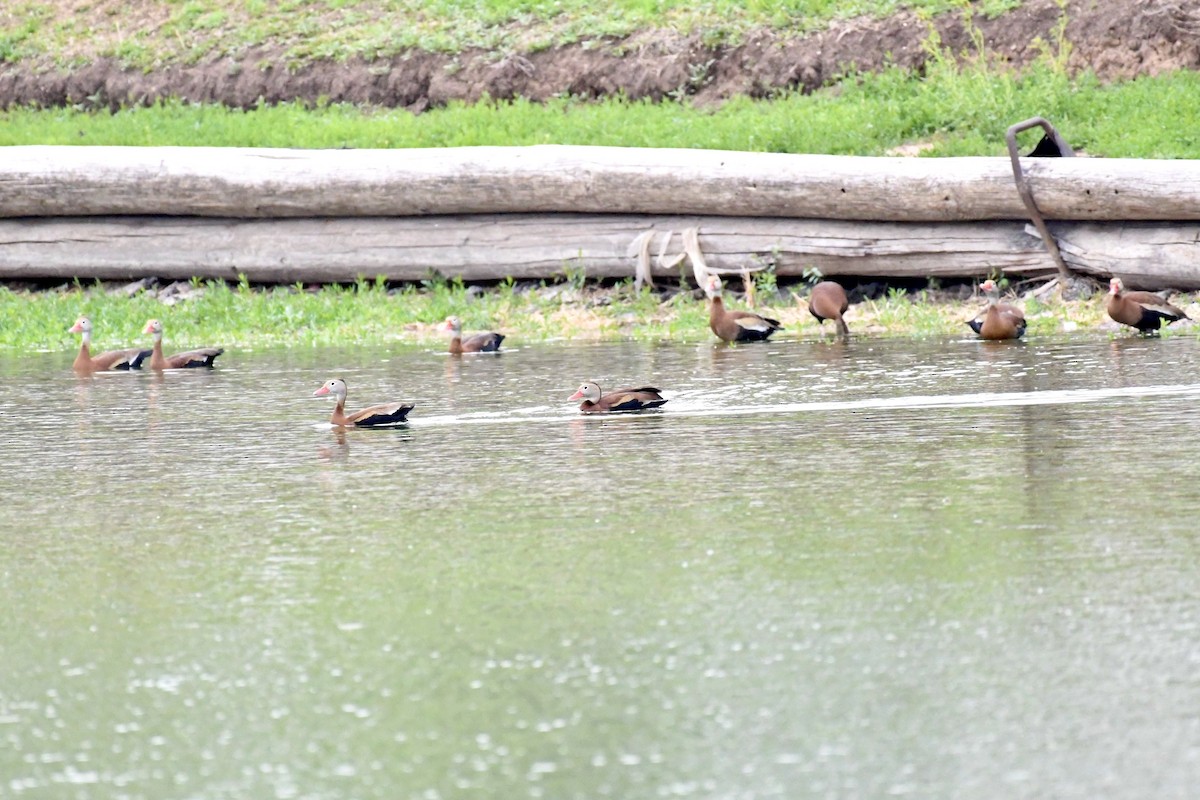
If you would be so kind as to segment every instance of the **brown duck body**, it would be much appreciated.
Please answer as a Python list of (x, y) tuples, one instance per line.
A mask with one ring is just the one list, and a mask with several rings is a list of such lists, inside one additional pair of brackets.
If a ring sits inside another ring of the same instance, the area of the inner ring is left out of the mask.
[(1115, 277), (1110, 283), (1110, 292), (1106, 305), (1106, 311), (1109, 317), (1117, 322), (1137, 329), (1142, 332), (1158, 331), (1164, 322), (1169, 323), (1182, 319), (1188, 319), (1185, 312), (1169, 303), (1157, 294), (1143, 291), (1124, 291), (1121, 281)]
[(140, 369), (145, 358), (152, 354), (150, 349), (135, 348), (102, 352), (94, 356), (90, 354), (90, 339), (92, 328), (90, 321), (85, 317), (80, 317), (69, 332), (80, 333), (82, 337), (80, 349), (72, 365), (75, 372), (81, 374), (89, 374), (102, 371)]
[(175, 354), (169, 357), (164, 357), (161, 339), (154, 343), (149, 362), (149, 367), (154, 370), (178, 369), (187, 368), (212, 368), (216, 358), (225, 351), (221, 348), (206, 348)]
[(393, 425), (405, 422), (407, 415), (415, 406), (410, 403), (396, 402), (373, 405), (346, 415), (344, 408), (348, 388), (342, 379), (331, 379), (314, 392), (314, 396), (335, 395), (337, 402), (335, 408), (331, 415), (330, 421), (333, 426), (346, 426), (369, 427)]
[(606, 394), (602, 393), (599, 386), (592, 381), (581, 385), (575, 394), (570, 397), (571, 400), (584, 399), (578, 409), (583, 413), (602, 413), (622, 411), (635, 411), (659, 407), (668, 401), (661, 396), (660, 390), (654, 387), (621, 388)]
[(102, 371), (140, 369), (145, 358), (150, 355), (151, 351), (138, 348), (103, 352), (91, 357), (88, 343), (83, 343), (73, 363), (73, 369), (78, 373), (89, 373)]
[(776, 331), (783, 327), (779, 321), (749, 312), (727, 310), (720, 295), (710, 297), (710, 328), (717, 337), (727, 342), (744, 341), (760, 341), (767, 340)]
[(456, 334), (451, 340), (449, 347), (449, 353), (456, 355), (475, 352), (494, 352), (499, 350), (505, 335), (492, 332), (488, 332), (474, 335), (464, 338)]
[(822, 281), (813, 286), (809, 298), (809, 312), (823, 325), (824, 320), (832, 320), (837, 328), (838, 335), (846, 338), (849, 334), (849, 329), (843, 317), (849, 306), (847, 295), (841, 285), (833, 281)]
[(495, 352), (499, 351), (501, 344), (506, 337), (502, 334), (491, 332), (478, 333), (464, 338), (462, 334), (462, 324), (458, 316), (448, 316), (437, 328), (452, 335), (448, 352), (453, 355), (460, 355), (465, 353), (488, 352)]
[(160, 320), (150, 319), (142, 331), (153, 336), (153, 345), (149, 365), (151, 369), (158, 371), (169, 369), (198, 368), (212, 368), (214, 359), (225, 351), (220, 348), (204, 348), (176, 354), (169, 357), (164, 357), (162, 346), (164, 326)]
[(1019, 339), (1025, 332), (1027, 325), (1022, 312), (1010, 304), (996, 303), (989, 306), (983, 314), (975, 319), (967, 322), (968, 326), (983, 339), (989, 340)]
[(370, 406), (347, 415), (344, 411), (344, 398), (339, 400), (331, 416), (331, 424), (339, 426), (352, 426), (366, 427), (397, 424), (406, 421), (407, 414), (416, 406), (412, 404), (400, 403), (389, 403)]
[(986, 340), (997, 340), (1018, 339), (1025, 333), (1027, 325), (1023, 312), (1013, 305), (998, 302), (999, 291), (995, 282), (989, 279), (980, 285), (988, 299), (988, 306), (982, 313), (966, 323), (977, 335)]

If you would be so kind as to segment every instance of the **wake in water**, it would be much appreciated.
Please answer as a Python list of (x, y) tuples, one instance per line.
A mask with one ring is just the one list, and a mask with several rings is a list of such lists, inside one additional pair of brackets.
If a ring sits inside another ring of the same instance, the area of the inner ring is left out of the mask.
[[(706, 393), (681, 393), (672, 397), (672, 407), (661, 411), (647, 412), (672, 417), (710, 417), (866, 410), (898, 410), (954, 408), (980, 408), (1089, 403), (1118, 399), (1166, 397), (1171, 396), (1200, 397), (1200, 384), (1187, 384), (1097, 389), (1075, 389), (1028, 392), (1001, 392), (946, 395), (920, 395), (840, 401), (828, 401), (725, 406), (715, 407), (706, 402)], [(409, 421), (413, 427), (433, 427), (445, 425), (518, 423), (547, 423), (581, 418), (574, 408), (531, 407), (507, 412), (484, 412), (416, 418)], [(614, 415), (605, 415), (605, 419), (612, 419)]]

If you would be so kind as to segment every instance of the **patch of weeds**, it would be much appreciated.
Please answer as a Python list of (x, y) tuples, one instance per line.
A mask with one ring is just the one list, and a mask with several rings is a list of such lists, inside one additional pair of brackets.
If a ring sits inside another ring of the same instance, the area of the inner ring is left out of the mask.
[(38, 41), (38, 34), (42, 33), (46, 22), (52, 15), (51, 7), (40, 3), (29, 3), (16, 6), (7, 16), (11, 19), (16, 20), (16, 24), (0, 28), (0, 62), (16, 61), (40, 52), (43, 48)]
[(778, 279), (775, 270), (775, 265), (774, 261), (769, 261), (763, 269), (753, 273), (753, 279), (754, 291), (758, 296), (771, 297), (777, 293), (778, 287)]
[(1053, 73), (1065, 75), (1073, 47), (1066, 35), (1067, 26), (1069, 21), (1068, 10), (1068, 0), (1056, 0), (1059, 10), (1059, 17), (1051, 32), (1049, 42), (1041, 37), (1035, 38), (1032, 44), (1038, 51), (1038, 60), (1040, 64)]
[(562, 269), (563, 280), (575, 291), (581, 291), (584, 287), (587, 280), (586, 269), (581, 260), (564, 262)]

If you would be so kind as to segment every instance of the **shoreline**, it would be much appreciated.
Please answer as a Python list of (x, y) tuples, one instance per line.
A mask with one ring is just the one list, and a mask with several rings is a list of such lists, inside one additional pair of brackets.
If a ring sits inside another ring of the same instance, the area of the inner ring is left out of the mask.
[[(578, 341), (717, 341), (707, 326), (707, 306), (696, 290), (673, 287), (636, 291), (627, 281), (610, 286), (564, 283), (542, 284), (504, 282), (495, 286), (431, 283), (421, 288), (365, 282), (352, 286), (256, 287), (192, 281), (147, 288), (138, 284), (64, 285), (47, 289), (0, 284), (0, 313), (8, 322), (0, 331), (0, 352), (9, 354), (78, 348), (78, 338), (66, 331), (78, 314), (89, 313), (97, 326), (96, 347), (132, 346), (143, 339), (138, 332), (150, 317), (164, 321), (168, 350), (200, 346), (246, 347), (366, 345), (436, 346), (448, 340), (434, 328), (451, 314), (462, 317), (465, 333), (492, 329), (506, 334), (509, 348), (529, 342)], [(851, 287), (852, 304), (846, 316), (853, 338), (925, 338), (935, 336), (973, 336), (964, 324), (986, 306), (970, 285), (909, 289), (874, 283)], [(1086, 300), (1063, 301), (1055, 296), (1039, 298), (1034, 289), (1004, 298), (1024, 307), (1029, 325), (1025, 340), (1052, 335), (1137, 335), (1106, 318), (1103, 293)], [(835, 339), (829, 325), (822, 329), (806, 308), (807, 284), (759, 287), (752, 307), (744, 293), (730, 293), (730, 308), (755, 310), (779, 318), (785, 328), (771, 341)], [(1172, 300), (1200, 320), (1200, 304), (1193, 293), (1181, 293)], [(1200, 324), (1180, 322), (1163, 331), (1165, 336), (1192, 335)]]

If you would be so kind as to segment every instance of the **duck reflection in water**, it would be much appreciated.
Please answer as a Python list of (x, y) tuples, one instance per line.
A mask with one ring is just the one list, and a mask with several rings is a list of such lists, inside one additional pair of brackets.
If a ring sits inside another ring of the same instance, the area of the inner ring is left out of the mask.
[(350, 450), (347, 440), (346, 428), (342, 427), (333, 427), (331, 431), (333, 438), (333, 443), (319, 446), (317, 453), (319, 459), (326, 462), (343, 461), (348, 458)]
[[(581, 452), (594, 450), (596, 444), (595, 440), (589, 441), (589, 436), (594, 436), (601, 431), (603, 436), (638, 437), (654, 437), (667, 434), (670, 429), (667, 425), (666, 415), (660, 414), (642, 414), (634, 413), (597, 416), (582, 416), (571, 419), (568, 423), (570, 440), (573, 448)], [(630, 441), (627, 437), (616, 441)]]

